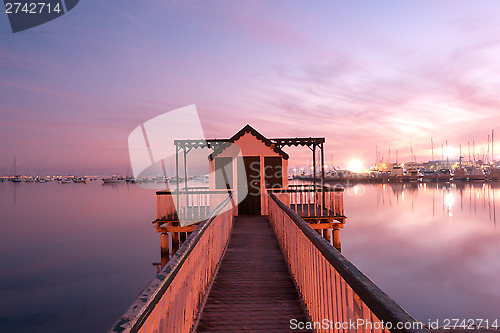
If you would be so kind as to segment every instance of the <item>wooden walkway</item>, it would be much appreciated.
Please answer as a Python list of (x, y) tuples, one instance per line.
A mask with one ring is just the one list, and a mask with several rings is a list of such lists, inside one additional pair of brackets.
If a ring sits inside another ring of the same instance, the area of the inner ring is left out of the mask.
[[(290, 332), (290, 319), (296, 319), (300, 322), (307, 321), (294, 284), (289, 272), (278, 243), (267, 217), (259, 216), (241, 216), (235, 218), (235, 223), (227, 251), (224, 256), (202, 312), (196, 331), (201, 332), (223, 332), (243, 330), (265, 332)], [(308, 331), (293, 330), (299, 332), (310, 332)]]

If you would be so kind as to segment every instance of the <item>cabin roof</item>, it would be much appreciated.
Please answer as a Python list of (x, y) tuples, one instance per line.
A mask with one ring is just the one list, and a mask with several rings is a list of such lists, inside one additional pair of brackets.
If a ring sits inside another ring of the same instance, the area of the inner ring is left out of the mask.
[(208, 157), (209, 160), (213, 160), (213, 158), (220, 154), (243, 136), (248, 133), (252, 135), (260, 141), (270, 148), (276, 153), (280, 155), (284, 159), (288, 161), (289, 155), (283, 151), (280, 147), (276, 146), (271, 140), (266, 138), (251, 126), (247, 124), (247, 125), (231, 137), (230, 139), (226, 140), (215, 149), (213, 153), (211, 153)]

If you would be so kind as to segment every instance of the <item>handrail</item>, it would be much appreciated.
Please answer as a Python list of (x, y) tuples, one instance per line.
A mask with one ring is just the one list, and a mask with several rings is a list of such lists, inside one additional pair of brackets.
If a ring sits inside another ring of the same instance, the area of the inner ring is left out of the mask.
[[(155, 327), (164, 326), (164, 331), (173, 332), (189, 331), (196, 317), (200, 303), (213, 275), (216, 266), (222, 256), (231, 232), (234, 214), (234, 208), (231, 193), (211, 214), (209, 219), (202, 221), (182, 245), (167, 264), (140, 294), (125, 313), (115, 324), (109, 332), (139, 332), (152, 331)], [(226, 224), (216, 223), (218, 219), (227, 218), (231, 220)], [(189, 276), (194, 280), (191, 284), (186, 281)], [(197, 251), (197, 256), (192, 255), (193, 251)], [(226, 210), (226, 205), (232, 206)], [(168, 310), (173, 310), (171, 315)]]
[(178, 191), (176, 190), (165, 190), (157, 191), (156, 194), (159, 195), (167, 195), (184, 194), (187, 192), (186, 191), (190, 193), (190, 194), (194, 193), (209, 194), (227, 194), (228, 192), (232, 192), (232, 190), (225, 190), (227, 189), (221, 190), (204, 190), (204, 188), (198, 187), (194, 188), (187, 188), (187, 190), (185, 188)]
[[(306, 218), (336, 217), (345, 219), (343, 204), (344, 188), (328, 187), (317, 187), (315, 188), (308, 185), (304, 187), (297, 187), (281, 189), (269, 189), (268, 192), (276, 195), (280, 195), (280, 199), (285, 205), (289, 205), (296, 214)], [(266, 213), (267, 211), (267, 204), (266, 206)]]
[(267, 189), (267, 191), (274, 193), (285, 193), (306, 192), (315, 192), (319, 193), (324, 192), (344, 192), (344, 188), (338, 187), (323, 187), (323, 189), (319, 186), (315, 188), (313, 187), (299, 185), (301, 186), (289, 186), (289, 188), (287, 188)]
[[(314, 230), (292, 210), (278, 199), (273, 193), (269, 193), (269, 216), (274, 229), (298, 287), (301, 293), (312, 320), (334, 319), (350, 317), (346, 313), (345, 307), (347, 302), (344, 295), (349, 292), (343, 292), (342, 305), (327, 304), (335, 302), (333, 294), (337, 294), (342, 283), (347, 284), (376, 318), (372, 319), (385, 323), (385, 329), (391, 327), (390, 332), (429, 332), (360, 271), (337, 250)], [(272, 202), (282, 211), (272, 209)], [(338, 281), (336, 271), (344, 282)], [(398, 323), (403, 323), (403, 328), (398, 329)], [(316, 274), (316, 276), (306, 275), (306, 271), (310, 274)], [(307, 241), (302, 242), (304, 235)], [(338, 306), (343, 307), (340, 311)], [(330, 269), (329, 264), (335, 272)]]
[(230, 190), (218, 190), (212, 191), (196, 189), (175, 191), (177, 190), (160, 191), (156, 192), (157, 196), (157, 220), (177, 220), (183, 225), (195, 223), (203, 220), (209, 217), (211, 211), (217, 207), (232, 191)]

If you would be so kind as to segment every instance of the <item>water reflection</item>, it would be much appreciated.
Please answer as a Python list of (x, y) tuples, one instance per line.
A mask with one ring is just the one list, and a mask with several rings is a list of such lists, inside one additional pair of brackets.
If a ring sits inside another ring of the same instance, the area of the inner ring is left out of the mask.
[(147, 191), (135, 186), (120, 184), (116, 186), (102, 186), (100, 182), (82, 184), (72, 183), (63, 185), (56, 182), (44, 183), (24, 183), (0, 182), (0, 254), (0, 332), (68, 332), (68, 328), (73, 332), (95, 332), (107, 330), (118, 316), (126, 310), (130, 303), (151, 279), (153, 274), (150, 261), (157, 253), (157, 235), (152, 231), (151, 222), (154, 218), (156, 200), (154, 191)]
[(472, 318), (497, 319), (500, 308), (500, 284), (497, 279), (500, 274), (500, 262), (498, 258), (500, 251), (500, 232), (496, 225), (496, 200), (500, 187), (499, 183), (421, 183), (398, 183), (394, 184), (360, 184), (346, 190), (345, 209), (348, 219), (343, 234), (343, 253), (379, 286), (419, 320), (426, 322), (430, 319), (460, 318), (465, 319)]
[[(394, 198), (396, 204), (402, 204), (406, 201), (410, 201), (411, 205), (404, 207), (414, 210), (417, 203), (427, 205), (430, 194), (432, 197), (432, 217), (436, 219), (436, 209), (439, 209), (449, 217), (452, 217), (454, 211), (458, 210), (462, 211), (467, 210), (472, 214), (478, 214), (487, 213), (488, 220), (496, 226), (496, 211), (495, 192), (500, 191), (500, 184), (496, 183), (472, 183), (459, 182), (455, 183), (398, 183), (375, 185), (357, 185), (352, 187), (352, 193), (355, 195), (360, 192), (366, 193), (366, 186), (371, 187), (379, 188), (376, 194), (377, 208), (383, 208), (387, 205), (392, 208)], [(363, 187), (363, 189), (356, 189), (359, 187)]]

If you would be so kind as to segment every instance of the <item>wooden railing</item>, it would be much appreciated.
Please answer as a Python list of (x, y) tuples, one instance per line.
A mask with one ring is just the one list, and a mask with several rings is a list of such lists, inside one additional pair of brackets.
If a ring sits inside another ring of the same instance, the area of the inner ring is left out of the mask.
[(423, 326), (407, 313), (316, 232), (302, 219), (284, 203), (279, 200), (274, 194), (270, 193), (268, 197), (269, 217), (275, 233), (280, 243), (283, 252), (312, 322), (327, 323), (327, 325), (316, 327), (316, 331), (321, 332), (428, 332)]
[(223, 255), (231, 232), (234, 218), (234, 207), (231, 196), (226, 194), (225, 200), (212, 211), (208, 220), (202, 221), (168, 263), (142, 292), (125, 313), (112, 328), (109, 332), (189, 332), (198, 314), (200, 305), (214, 275), (217, 266)]
[(304, 217), (344, 217), (343, 196), (344, 191), (343, 188), (318, 187), (317, 185), (315, 189), (312, 185), (297, 185), (295, 186), (291, 186), (287, 189), (283, 189), (269, 190), (269, 192), (274, 193), (284, 204), (288, 206), (298, 215)]
[(177, 220), (183, 224), (201, 221), (207, 218), (213, 210), (227, 198), (228, 194), (228, 190), (209, 190), (205, 188), (188, 188), (177, 191), (160, 191), (156, 192), (157, 196), (157, 220), (164, 220), (166, 221)]

